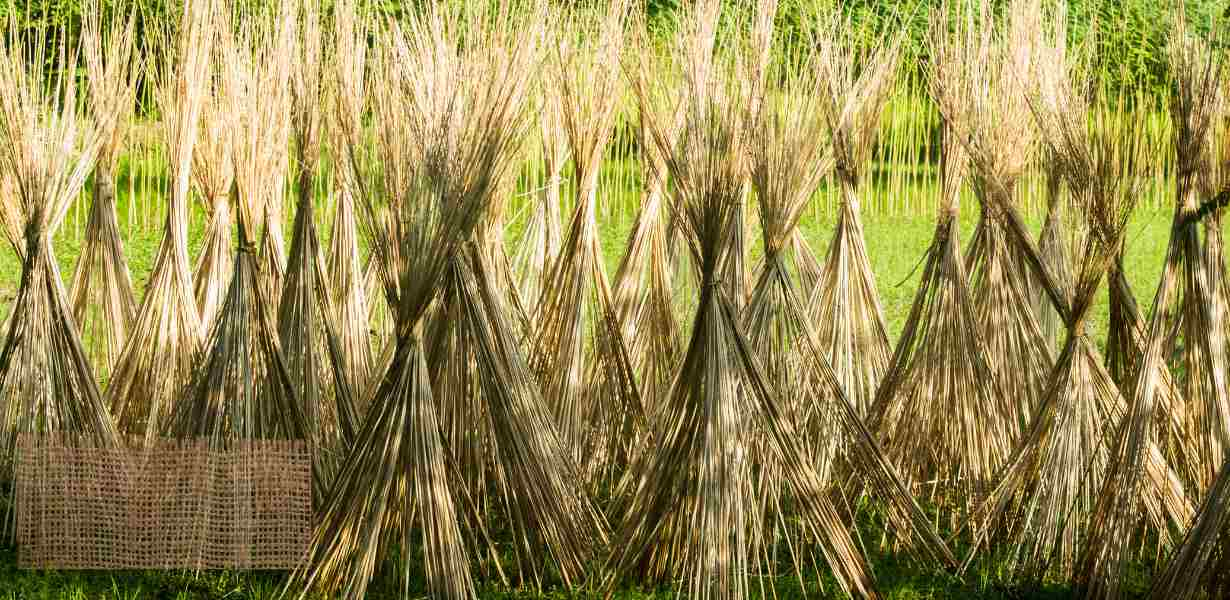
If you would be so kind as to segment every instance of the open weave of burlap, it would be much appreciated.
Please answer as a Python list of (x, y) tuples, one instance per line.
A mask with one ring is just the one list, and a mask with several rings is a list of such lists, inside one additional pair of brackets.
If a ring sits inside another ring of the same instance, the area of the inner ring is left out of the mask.
[(226, 448), (212, 448), (205, 440), (165, 440), (148, 449), (134, 443), (128, 448), (100, 448), (58, 436), (23, 436), (18, 443), (15, 500), (19, 568), (71, 569), (291, 569), (300, 565), (305, 557), (312, 519), (309, 449), (303, 441), (246, 441), (229, 443)]

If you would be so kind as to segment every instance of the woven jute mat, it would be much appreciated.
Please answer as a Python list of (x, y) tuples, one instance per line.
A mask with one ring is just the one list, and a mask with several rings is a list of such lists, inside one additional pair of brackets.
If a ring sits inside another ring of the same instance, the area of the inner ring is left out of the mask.
[(305, 557), (311, 526), (311, 462), (308, 446), (302, 441), (246, 441), (229, 443), (221, 449), (202, 440), (163, 440), (146, 449), (135, 443), (126, 448), (101, 448), (62, 436), (26, 436), (19, 438), (15, 476), (16, 537), (19, 568), (94, 569), (291, 569), (299, 566)]

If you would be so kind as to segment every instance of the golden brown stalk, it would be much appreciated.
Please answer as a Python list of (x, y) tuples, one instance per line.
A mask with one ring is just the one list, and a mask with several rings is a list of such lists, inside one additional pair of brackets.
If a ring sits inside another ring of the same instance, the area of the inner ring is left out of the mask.
[[(284, 167), (283, 129), (287, 127), (287, 111), (296, 22), (290, 2), (281, 2), (270, 15), (247, 15), (236, 5), (227, 6), (229, 18), (246, 17), (244, 24), (230, 44), (222, 49), (221, 81), (222, 103), (235, 114), (233, 202), (237, 219), (238, 244), (226, 297), (211, 329), (190, 380), (162, 428), (162, 434), (180, 438), (207, 438), (211, 444), (222, 448), (237, 441), (255, 439), (313, 439), (311, 435), (312, 417), (299, 399), (294, 377), (281, 350), (274, 319), (275, 304), (270, 300), (256, 253), (259, 234), (266, 214), (265, 203), (281, 196), (275, 171)], [(323, 453), (314, 453), (313, 476), (314, 491), (319, 498), (324, 491)]]
[[(749, 122), (744, 92), (733, 82), (739, 70), (713, 55), (710, 34), (717, 25), (718, 2), (702, 2), (691, 11), (679, 48), (685, 84), (683, 123), (677, 143), (669, 139), (670, 122), (649, 118), (652, 137), (674, 184), (675, 198), (671, 207), (701, 281), (690, 342), (655, 424), (654, 450), (635, 455), (630, 493), (619, 507), (624, 518), (608, 566), (607, 589), (630, 575), (651, 581), (673, 580), (689, 597), (742, 598), (752, 586), (758, 536), (770, 526), (760, 494), (766, 489), (778, 489), (798, 500), (797, 513), (808, 525), (843, 590), (859, 597), (876, 597), (872, 579), (862, 556), (822, 490), (824, 483), (808, 461), (794, 427), (745, 335), (729, 291), (721, 282), (735, 246), (733, 236), (745, 188)], [(644, 115), (657, 116), (651, 108), (674, 88), (642, 71), (634, 80)], [(758, 480), (752, 475), (767, 467), (775, 470), (774, 481)]]
[[(575, 490), (575, 473), (501, 311), (501, 301), (476, 234), (509, 176), (528, 127), (528, 82), (540, 60), (541, 7), (520, 18), (480, 8), (462, 15), (438, 6), (402, 24), (391, 23), (374, 61), (373, 114), (377, 144), (364, 146), (362, 136), (349, 137), (345, 153), (363, 202), (361, 213), (373, 233), (372, 246), (386, 297), (395, 304), (396, 347), (371, 401), (366, 420), (328, 498), (301, 581), (360, 599), (381, 558), (392, 546), (410, 547), (412, 533), (421, 533), (428, 590), (437, 597), (474, 598), (466, 547), (483, 548), (495, 555), (485, 536), (487, 511), (498, 511), (517, 535), (517, 558), (538, 564), (546, 549), (567, 582), (577, 581), (590, 549), (603, 538), (593, 507)], [(488, 502), (470, 493), (478, 487), (497, 497)], [(408, 569), (410, 554), (402, 554), (402, 569)], [(387, 205), (387, 218), (376, 211), (378, 204)], [(368, 164), (379, 164), (378, 173), (365, 170)], [(466, 436), (451, 434), (464, 425)], [(367, 162), (369, 150), (380, 160)]]
[(597, 221), (599, 170), (615, 124), (622, 91), (620, 71), (629, 3), (616, 1), (594, 16), (575, 14), (576, 22), (567, 27), (578, 37), (559, 39), (549, 66), (552, 84), (560, 90), (562, 123), (568, 140), (575, 178), (574, 212), (560, 252), (548, 271), (548, 285), (535, 312), (530, 365), (555, 416), (564, 442), (592, 486), (607, 484), (623, 471), (630, 453), (628, 432), (644, 426), (644, 413), (627, 348), (614, 307), (600, 244)]
[(83, 9), (84, 60), (87, 74), (91, 112), (104, 141), (94, 173), (91, 205), (81, 249), (70, 287), (74, 319), (83, 335), (88, 354), (97, 367), (99, 376), (106, 379), (123, 346), (135, 318), (137, 308), (127, 262), (123, 253), (116, 213), (115, 175), (135, 106), (136, 80), (141, 68), (134, 56), (135, 11), (123, 18), (116, 14), (107, 15), (114, 22), (103, 26), (104, 12), (95, 0), (91, 0)]
[(861, 415), (866, 415), (880, 381), (888, 367), (891, 352), (859, 215), (859, 190), (863, 172), (870, 158), (882, 111), (892, 91), (902, 43), (901, 34), (878, 41), (870, 49), (863, 49), (853, 35), (854, 25), (836, 10), (823, 24), (818, 38), (820, 74), (824, 82), (820, 105), (831, 141), (841, 198), (835, 231), (814, 295), (810, 297), (812, 321), (818, 325), (817, 332), (845, 392)]
[(195, 144), (192, 166), (192, 175), (209, 218), (206, 227), (205, 238), (193, 273), (194, 293), (202, 325), (207, 330), (211, 327), (221, 307), (233, 268), (231, 199), (230, 192), (234, 177), (232, 138), (238, 125), (233, 109), (223, 105), (219, 94), (211, 94), (201, 112), (201, 132)]
[(159, 100), (164, 113), (171, 182), (164, 236), (159, 246), (134, 328), (116, 365), (108, 390), (109, 402), (118, 427), (124, 433), (144, 436), (148, 445), (157, 437), (177, 395), (189, 381), (202, 335), (202, 328), (193, 293), (187, 247), (188, 207), (194, 149), (203, 108), (210, 93), (209, 64), (220, 8), (216, 0), (194, 0), (185, 4), (179, 19), (176, 37), (167, 39), (167, 46), (175, 48), (175, 60), (168, 62), (159, 82)]
[(952, 524), (984, 494), (1007, 455), (1015, 424), (1008, 400), (1001, 394), (981, 335), (957, 235), (958, 198), (971, 159), (961, 137), (966, 122), (973, 117), (968, 100), (979, 85), (976, 78), (977, 30), (967, 14), (947, 3), (932, 14), (930, 45), (930, 91), (942, 114), (941, 195), (936, 230), (924, 264), (920, 286), (888, 371), (881, 382), (869, 418), (869, 427), (877, 432), (886, 452), (913, 490), (921, 488), (938, 506), (941, 522)]
[[(62, 75), (76, 71), (76, 57), (61, 46), (63, 33), (38, 28), (32, 38), (25, 38), (12, 14), (0, 26), (4, 44), (0, 54), (0, 164), (0, 171), (14, 186), (11, 207), (22, 222), (22, 276), (0, 349), (0, 477), (11, 482), (19, 435), (57, 433), (78, 437), (103, 447), (116, 447), (122, 442), (106, 408), (70, 312), (70, 307), (51, 245), (51, 239), (83, 187), (105, 141), (105, 131), (86, 118), (75, 77)], [(51, 47), (58, 47), (58, 54), (46, 54)]]
[[(1176, 92), (1172, 97), (1177, 173), (1174, 215), (1164, 269), (1154, 297), (1153, 308), (1138, 371), (1123, 420), (1113, 440), (1111, 460), (1087, 536), (1089, 541), (1079, 557), (1077, 581), (1087, 598), (1119, 598), (1125, 571), (1141, 533), (1137, 522), (1146, 489), (1145, 468), (1155, 436), (1155, 414), (1163, 388), (1167, 339), (1171, 339), (1166, 316), (1181, 299), (1182, 321), (1201, 320), (1184, 333), (1187, 344), (1200, 348), (1200, 337), (1205, 341), (1202, 363), (1189, 360), (1188, 368), (1204, 368), (1188, 376), (1205, 375), (1204, 390), (1189, 386), (1186, 391), (1201, 394), (1187, 399), (1188, 404), (1205, 413), (1204, 425), (1192, 434), (1220, 443), (1224, 430), (1217, 416), (1225, 402), (1224, 365), (1224, 324), (1209, 322), (1207, 308), (1198, 305), (1211, 300), (1207, 280), (1196, 257), (1197, 174), (1207, 165), (1208, 138), (1216, 109), (1216, 92), (1224, 75), (1224, 60), (1220, 52), (1211, 51), (1212, 41), (1195, 39), (1189, 31), (1181, 6), (1175, 10), (1174, 42), (1171, 48), (1172, 68), (1176, 76)], [(1186, 523), (1189, 515), (1179, 513), (1161, 526), (1176, 528)], [(1168, 542), (1169, 529), (1161, 528), (1161, 544)], [(1192, 336), (1198, 326), (1201, 333)]]

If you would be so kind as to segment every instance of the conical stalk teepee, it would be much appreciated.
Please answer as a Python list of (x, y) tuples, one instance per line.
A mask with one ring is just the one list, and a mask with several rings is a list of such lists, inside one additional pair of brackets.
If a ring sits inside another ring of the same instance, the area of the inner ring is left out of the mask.
[[(484, 548), (496, 556), (486, 537), (485, 512), (501, 505), (508, 525), (525, 537), (517, 549), (518, 565), (538, 579), (541, 550), (549, 551), (566, 583), (579, 581), (593, 548), (604, 539), (598, 515), (576, 488), (576, 472), (557, 435), (502, 309), (504, 291), (495, 287), (477, 229), (507, 179), (528, 125), (528, 78), (541, 58), (542, 13), (534, 11), (521, 17), (479, 10), (457, 15), (439, 7), (389, 30), (380, 42), (389, 55), (379, 57), (383, 81), (373, 92), (382, 180), (401, 183), (384, 189), (406, 191), (390, 199), (390, 220), (378, 218), (370, 180), (360, 178), (373, 247), (397, 321), (395, 350), (374, 394), (363, 425), (329, 495), (302, 580), (362, 598), (381, 553), (397, 543), (405, 548), (413, 531), (422, 533), (428, 590), (439, 597), (474, 598), (467, 547)], [(470, 494), (482, 485), (501, 498), (488, 503)], [(348, 139), (347, 152), (367, 152), (357, 139)], [(449, 433), (461, 422), (472, 433), (460, 438)], [(491, 481), (484, 465), (508, 479)]]
[(827, 19), (819, 37), (819, 65), (824, 81), (820, 105), (832, 143), (834, 159), (841, 197), (835, 231), (811, 300), (812, 321), (820, 327), (817, 332), (845, 392), (861, 415), (867, 414), (880, 381), (888, 367), (891, 349), (866, 247), (859, 212), (859, 186), (873, 148), (881, 114), (891, 92), (901, 51), (902, 39), (900, 35), (878, 41), (868, 50), (860, 51), (852, 23), (836, 11)]
[[(351, 391), (361, 393), (367, 388), (373, 372), (372, 337), (369, 328), (369, 302), (384, 302), (381, 298), (369, 299), (359, 247), (357, 200), (360, 193), (344, 152), (335, 152), (336, 167), (334, 173), (336, 203), (327, 258), (327, 269), (344, 369), (349, 376)], [(365, 92), (364, 81), (367, 65), (367, 28), (365, 20), (358, 18), (353, 9), (339, 2), (334, 11), (334, 31), (336, 38), (333, 48), (335, 99), (336, 107), (332, 139), (334, 149), (343, 148), (347, 137), (361, 131)], [(366, 398), (355, 397), (356, 411), (360, 411)]]
[(210, 91), (210, 55), (216, 33), (214, 23), (220, 8), (215, 0), (194, 0), (185, 4), (179, 18), (176, 37), (167, 41), (175, 50), (175, 60), (169, 61), (159, 83), (159, 100), (165, 116), (171, 180), (163, 238), (159, 246), (134, 327), (116, 364), (107, 391), (109, 402), (118, 427), (124, 433), (144, 436), (148, 444), (156, 438), (177, 394), (189, 380), (202, 335), (202, 329), (193, 292), (187, 246), (188, 207), (194, 149), (203, 108)]
[(562, 124), (567, 137), (576, 181), (574, 211), (560, 251), (550, 268), (535, 316), (530, 365), (557, 420), (563, 440), (591, 484), (598, 486), (622, 472), (630, 451), (626, 432), (645, 423), (636, 381), (613, 302), (598, 235), (597, 223), (599, 168), (617, 118), (623, 76), (619, 69), (625, 35), (624, 25), (630, 4), (616, 1), (595, 17), (577, 15), (578, 22), (568, 28), (577, 32), (577, 39), (560, 38), (548, 67), (561, 95)]
[(204, 239), (193, 273), (194, 294), (203, 327), (206, 331), (211, 327), (223, 303), (233, 267), (234, 224), (230, 205), (231, 199), (230, 192), (234, 181), (233, 138), (237, 124), (232, 107), (223, 106), (220, 94), (215, 92), (210, 95), (202, 109), (200, 122), (201, 132), (196, 140), (192, 165), (192, 175), (208, 218)]
[[(1109, 465), (1111, 448), (1105, 432), (1113, 429), (1125, 413), (1126, 405), (1085, 325), (1104, 276), (1123, 244), (1123, 235), (1138, 193), (1131, 170), (1143, 150), (1138, 122), (1123, 118), (1121, 106), (1091, 106), (1080, 94), (1086, 83), (1076, 68), (1069, 74), (1064, 60), (1046, 62), (1041, 83), (1030, 104), (1055, 172), (1061, 173), (1088, 225), (1069, 312), (1072, 320), (1055, 369), (1049, 375), (1042, 401), (998, 484), (979, 515), (977, 536), (1009, 542), (1014, 551), (1009, 561), (1016, 577), (1035, 581), (1052, 572), (1070, 578), (1085, 542), (1083, 535)], [(1157, 453), (1149, 464), (1154, 486), (1147, 496), (1148, 516), (1155, 525), (1167, 520), (1167, 486), (1172, 475)], [(1054, 17), (1062, 23), (1063, 11)]]
[(86, 442), (104, 447), (120, 445), (120, 437), (108, 413), (73, 318), (51, 244), (52, 236), (82, 189), (104, 143), (104, 132), (85, 116), (74, 78), (53, 76), (51, 72), (74, 72), (76, 58), (63, 51), (56, 55), (45, 54), (53, 43), (41, 29), (31, 43), (18, 42), (13, 19), (0, 29), (6, 43), (0, 57), (0, 136), (6, 141), (0, 148), (0, 174), (13, 185), (6, 213), (22, 222), (22, 276), (0, 349), (0, 477), (11, 481), (18, 437), (24, 434), (59, 434), (82, 437)]
[(969, 91), (974, 81), (968, 69), (976, 51), (971, 24), (950, 33), (946, 20), (953, 6), (947, 4), (932, 15), (930, 47), (932, 51), (931, 92), (943, 115), (940, 204), (935, 233), (925, 261), (920, 284), (889, 368), (879, 388), (868, 421), (891, 460), (911, 486), (927, 486), (919, 491), (935, 501), (943, 519), (953, 525), (987, 489), (1009, 452), (1014, 427), (1008, 402), (1000, 393), (979, 328), (958, 239), (957, 214), (959, 193), (969, 164), (965, 145), (959, 141), (958, 125), (968, 114)]
[(283, 353), (309, 435), (318, 456), (319, 480), (329, 482), (352, 441), (357, 424), (352, 383), (336, 331), (335, 314), (315, 219), (315, 181), (321, 161), (324, 135), (324, 116), (321, 111), (324, 98), (322, 16), (315, 0), (300, 0), (297, 11), (300, 28), (291, 75), (291, 122), (295, 142), (292, 162), (297, 206), (285, 281), (277, 314), (277, 327)]
[[(668, 123), (650, 121), (654, 142), (663, 156), (674, 185), (675, 201), (672, 205), (701, 278), (699, 300), (687, 350), (655, 424), (655, 451), (640, 453), (631, 467), (635, 479), (621, 509), (624, 516), (609, 563), (608, 587), (633, 573), (651, 581), (674, 580), (690, 597), (739, 598), (750, 592), (757, 553), (755, 545), (765, 511), (752, 474), (762, 465), (774, 464), (779, 474), (777, 484), (800, 503), (796, 513), (809, 524), (842, 589), (859, 597), (876, 597), (867, 564), (822, 490), (823, 483), (806, 459), (801, 444), (744, 333), (733, 301), (721, 281), (733, 244), (732, 232), (747, 178), (743, 162), (747, 145), (747, 105), (732, 81), (731, 66), (713, 56), (712, 38), (719, 11), (718, 2), (705, 2), (693, 7), (680, 42), (683, 68), (688, 73), (684, 122), (677, 144), (669, 142)], [(650, 97), (671, 91), (642, 73), (636, 80), (642, 107), (654, 105)]]
[[(282, 2), (273, 15), (248, 15), (251, 28), (241, 31), (222, 48), (222, 99), (236, 115), (234, 146), (235, 171), (232, 198), (238, 226), (234, 265), (226, 296), (209, 333), (190, 380), (163, 427), (164, 434), (181, 438), (204, 438), (219, 448), (238, 440), (263, 439), (311, 439), (308, 413), (300, 400), (278, 338), (274, 320), (276, 306), (268, 296), (256, 251), (268, 201), (281, 199), (280, 181), (272, 172), (285, 164), (282, 128), (286, 128), (296, 20), (290, 2)], [(314, 453), (313, 481), (317, 495), (323, 494), (321, 452)]]
[[(1158, 286), (1135, 380), (1127, 395), (1127, 411), (1113, 439), (1108, 473), (1099, 491), (1097, 503), (1078, 564), (1077, 581), (1087, 599), (1120, 598), (1124, 573), (1142, 532), (1135, 519), (1147, 497), (1144, 465), (1152, 454), (1157, 404), (1164, 398), (1161, 373), (1165, 373), (1165, 350), (1170, 337), (1167, 314), (1180, 299), (1181, 321), (1199, 317), (1205, 326), (1225, 327), (1208, 321), (1198, 304), (1207, 300), (1210, 289), (1198, 286), (1201, 277), (1188, 274), (1201, 266), (1192, 256), (1198, 211), (1196, 175), (1207, 159), (1208, 140), (1215, 113), (1215, 94), (1224, 76), (1225, 61), (1212, 42), (1195, 37), (1189, 29), (1182, 10), (1175, 11), (1174, 44), (1170, 50), (1177, 92), (1171, 97), (1177, 164), (1174, 215), (1166, 259)], [(1225, 369), (1214, 370), (1218, 359), (1217, 345), (1225, 343), (1222, 331), (1203, 330), (1199, 335), (1207, 345), (1190, 336), (1185, 341), (1199, 349), (1205, 364), (1189, 362), (1188, 367), (1205, 367), (1192, 375), (1213, 376), (1202, 390), (1188, 386), (1185, 390), (1200, 395), (1186, 398), (1187, 404), (1207, 416), (1206, 425), (1193, 431), (1196, 436), (1218, 435), (1215, 413), (1220, 409), (1224, 385), (1218, 383)], [(1169, 541), (1168, 532), (1186, 525), (1189, 514), (1179, 513), (1160, 530), (1162, 545)]]
[(127, 335), (136, 317), (137, 307), (127, 261), (123, 253), (117, 218), (115, 177), (135, 104), (136, 78), (141, 69), (134, 56), (135, 11), (122, 21), (113, 15), (110, 26), (103, 27), (104, 10), (95, 2), (90, 2), (83, 12), (84, 60), (88, 77), (91, 112), (104, 141), (94, 172), (91, 204), (80, 255), (72, 279), (70, 290), (74, 318), (86, 341), (87, 352), (101, 377), (106, 378), (122, 349)]

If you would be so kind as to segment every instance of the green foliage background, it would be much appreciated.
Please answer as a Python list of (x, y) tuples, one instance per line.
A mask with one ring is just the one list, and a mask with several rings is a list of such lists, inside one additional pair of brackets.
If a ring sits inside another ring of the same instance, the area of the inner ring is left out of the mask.
[[(1230, 5), (1226, 0), (1069, 0), (1069, 29), (1074, 43), (1082, 43), (1095, 26), (1101, 30), (1097, 43), (1105, 74), (1112, 84), (1138, 86), (1156, 93), (1164, 93), (1167, 79), (1166, 46), (1170, 29), (1167, 13), (1175, 3), (1182, 3), (1196, 29), (1207, 29), (1212, 16), (1224, 12)], [(806, 31), (810, 11), (836, 5), (849, 15), (851, 21), (869, 33), (906, 27), (912, 49), (918, 57), (925, 58), (924, 39), (927, 9), (939, 0), (781, 0), (779, 27), (782, 32), (798, 34)], [(24, 27), (32, 28), (42, 26), (66, 27), (70, 34), (78, 28), (85, 0), (11, 0), (0, 4), (0, 16), (15, 16)], [(100, 0), (103, 6), (136, 6), (143, 31), (153, 31), (161, 24), (169, 21), (167, 13), (179, 4), (176, 0)], [(686, 0), (642, 0), (651, 24), (658, 29), (668, 29), (673, 17)], [(370, 0), (372, 8), (381, 13), (395, 16), (422, 4), (425, 0)], [(731, 0), (727, 5), (735, 11), (754, 4), (747, 0)], [(255, 6), (271, 4), (271, 0), (242, 0)], [(580, 0), (551, 0), (560, 4), (577, 4)], [(910, 61), (916, 69), (922, 60)], [(791, 39), (807, 39), (801, 35), (792, 35)]]

